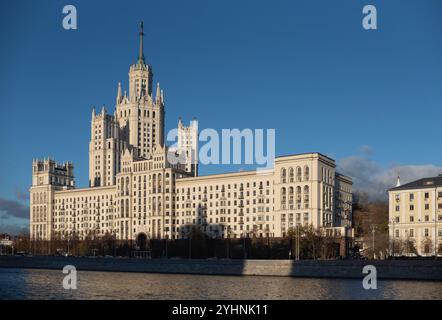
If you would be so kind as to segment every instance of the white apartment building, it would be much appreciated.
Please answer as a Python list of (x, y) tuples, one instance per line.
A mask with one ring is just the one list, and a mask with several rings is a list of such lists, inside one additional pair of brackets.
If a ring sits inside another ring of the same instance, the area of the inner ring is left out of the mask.
[[(336, 235), (352, 237), (352, 182), (350, 178), (336, 172), (334, 160), (319, 153), (309, 153), (277, 157), (272, 170), (264, 171), (252, 171), (202, 176), (198, 176), (198, 124), (194, 119), (187, 128), (179, 119), (177, 147), (169, 148), (164, 142), (165, 101), (163, 92), (157, 83), (155, 97), (152, 92), (153, 68), (146, 63), (143, 52), (143, 31), (141, 28), (139, 58), (129, 69), (129, 93), (122, 90), (122, 85), (118, 82), (115, 111), (110, 115), (103, 106), (99, 114), (93, 109), (91, 123), (91, 138), (89, 146), (89, 188), (76, 188), (72, 162), (58, 164), (52, 159), (34, 160), (32, 185), (30, 189), (30, 238), (48, 240), (57, 237), (65, 238), (75, 236), (81, 239), (109, 234), (121, 240), (134, 240), (152, 238), (187, 238), (194, 228), (199, 228), (210, 237), (230, 237), (257, 236), (282, 237), (297, 224), (312, 225), (316, 228), (323, 228)], [(171, 153), (185, 155), (186, 162), (177, 164), (170, 163), (167, 155)]]
[(442, 175), (434, 177), (421, 179), (402, 185), (401, 186), (399, 178), (397, 185), (389, 190), (389, 232), (392, 254), (396, 255), (407, 254), (413, 254), (406, 249), (405, 242), (412, 243), (418, 255), (429, 256), (437, 254), (442, 256)]

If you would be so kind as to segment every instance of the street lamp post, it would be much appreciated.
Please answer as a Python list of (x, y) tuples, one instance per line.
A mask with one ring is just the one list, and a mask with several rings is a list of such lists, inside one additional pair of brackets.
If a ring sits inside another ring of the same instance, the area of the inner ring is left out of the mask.
[(70, 241), (69, 243), (70, 239), (70, 233), (68, 230), (67, 241), (67, 254), (69, 257), (70, 249)]
[(116, 240), (117, 242), (116, 238), (117, 239), (116, 235), (116, 231), (114, 228), (113, 233), (113, 248), (114, 258), (116, 255)]
[(247, 258), (246, 242), (246, 233), (247, 232), (243, 231), (243, 236), (242, 234), (243, 238), (243, 259), (246, 260)]
[(391, 253), (394, 258), (395, 250), (395, 219), (393, 219), (395, 218), (391, 219), (392, 227), (393, 231), (392, 229), (392, 248)]
[(300, 228), (299, 224), (296, 224), (296, 245), (295, 256), (295, 260), (299, 260), (300, 256)]
[(373, 261), (375, 258), (375, 239), (376, 225), (374, 224), (371, 225), (372, 235), (372, 243), (373, 257)]

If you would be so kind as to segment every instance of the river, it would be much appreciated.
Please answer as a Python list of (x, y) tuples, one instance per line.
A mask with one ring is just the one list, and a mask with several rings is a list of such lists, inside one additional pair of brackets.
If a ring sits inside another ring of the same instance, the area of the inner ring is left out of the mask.
[(442, 299), (442, 282), (383, 280), (378, 280), (378, 288), (374, 290), (365, 290), (362, 286), (362, 280), (348, 279), (324, 279), (254, 276), (221, 276), (157, 274), (83, 271), (78, 272), (78, 285), (76, 290), (65, 290), (61, 284), (65, 275), (61, 271), (53, 270), (0, 268), (0, 299), (149, 299), (153, 300), (158, 299), (272, 299), (422, 299)]

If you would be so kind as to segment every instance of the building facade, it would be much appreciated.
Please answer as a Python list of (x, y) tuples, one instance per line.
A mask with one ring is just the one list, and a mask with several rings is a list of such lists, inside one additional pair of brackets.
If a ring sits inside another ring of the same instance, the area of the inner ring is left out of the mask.
[[(153, 76), (152, 67), (146, 64), (143, 52), (143, 30), (140, 34), (140, 48), (138, 61), (129, 68), (129, 93), (122, 91), (122, 85), (118, 83), (114, 114), (109, 114), (104, 106), (98, 114), (93, 109), (91, 120), (91, 138), (89, 148), (89, 188), (76, 188), (72, 163), (57, 164), (53, 159), (34, 160), (32, 185), (30, 189), (30, 238), (46, 240), (57, 238), (76, 237), (80, 239), (110, 235), (122, 240), (136, 240), (140, 237), (177, 239), (188, 237), (196, 227), (210, 237), (233, 238), (248, 236), (267, 237), (283, 237), (296, 225), (309, 225), (326, 230), (336, 236), (352, 236), (352, 182), (350, 178), (336, 172), (334, 160), (319, 153), (310, 153), (277, 157), (272, 170), (262, 171), (251, 171), (203, 176), (198, 176), (198, 124), (196, 120), (191, 121), (189, 126), (184, 126), (180, 118), (177, 128), (177, 146), (169, 147), (164, 142), (165, 99), (158, 83), (153, 97), (152, 88)], [(170, 161), (171, 156), (180, 157), (181, 161)]]
[(399, 177), (396, 187), (389, 189), (389, 232), (391, 252), (394, 255), (416, 255), (429, 256), (437, 254), (442, 256), (442, 174), (436, 177), (420, 179), (403, 185), (400, 184)]

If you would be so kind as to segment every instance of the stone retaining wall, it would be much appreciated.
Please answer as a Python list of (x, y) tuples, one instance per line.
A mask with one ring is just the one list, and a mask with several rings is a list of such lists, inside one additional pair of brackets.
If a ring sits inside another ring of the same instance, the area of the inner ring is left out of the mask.
[(315, 261), (311, 260), (296, 261), (290, 260), (206, 260), (194, 259), (190, 260), (184, 259), (175, 260), (171, 259), (151, 259), (101, 258), (47, 257), (42, 256), (32, 257), (20, 257), (2, 256), (0, 260), (0, 267), (50, 269), (61, 269), (66, 265), (74, 265), (78, 270), (124, 272), (191, 274), (222, 275), (281, 276), (324, 278), (363, 278), (362, 270), (365, 265), (374, 265), (377, 270), (378, 279), (442, 280), (442, 260), (342, 260)]

